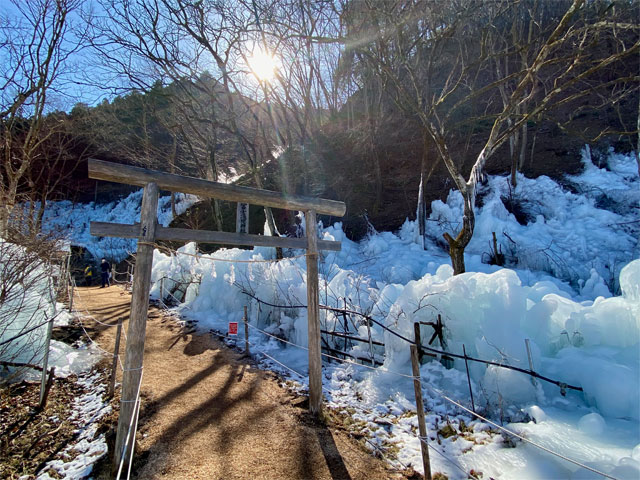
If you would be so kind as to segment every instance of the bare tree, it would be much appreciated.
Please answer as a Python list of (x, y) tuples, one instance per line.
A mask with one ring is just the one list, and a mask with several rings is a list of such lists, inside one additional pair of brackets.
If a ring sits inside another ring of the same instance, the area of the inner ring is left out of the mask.
[[(594, 89), (617, 92), (616, 98), (638, 91), (638, 75), (614, 74), (624, 61), (636, 61), (639, 47), (638, 24), (627, 21), (638, 5), (630, 4), (608, 9), (606, 3), (581, 0), (550, 2), (476, 2), (469, 0), (454, 2), (409, 1), (393, 2), (364, 0), (350, 3), (345, 8), (345, 19), (348, 23), (350, 48), (358, 53), (369, 69), (386, 78), (395, 101), (402, 110), (416, 117), (425, 133), (430, 139), (464, 200), (462, 228), (455, 236), (445, 232), (454, 273), (465, 272), (464, 250), (473, 236), (477, 186), (488, 160), (532, 119), (536, 119), (560, 105), (586, 97)], [(459, 134), (461, 127), (474, 127), (474, 122), (487, 121), (480, 150), (474, 153), (470, 168), (450, 153), (451, 137)], [(535, 22), (541, 15), (544, 22), (533, 36), (527, 26), (512, 28), (513, 17), (526, 23)], [(495, 68), (509, 59), (510, 70)], [(507, 37), (517, 35), (518, 43)], [(614, 72), (611, 78), (599, 75)]]
[[(179, 139), (184, 143), (193, 160), (204, 166), (207, 178), (216, 179), (218, 168), (216, 163), (218, 143), (217, 139), (224, 130), (233, 135), (240, 154), (247, 164), (257, 188), (263, 187), (260, 171), (264, 159), (261, 154), (264, 150), (252, 121), (256, 118), (252, 111), (255, 102), (248, 102), (236, 86), (237, 77), (245, 73), (239, 71), (237, 46), (243, 42), (252, 19), (250, 12), (218, 3), (162, 0), (151, 4), (141, 1), (102, 0), (101, 5), (109, 14), (104, 20), (93, 22), (96, 34), (94, 46), (105, 60), (105, 66), (125, 77), (129, 84), (144, 90), (159, 79), (177, 89), (180, 95), (175, 97), (184, 122), (178, 130)], [(265, 208), (267, 221), (272, 232), (277, 232), (271, 209)], [(197, 144), (204, 145), (205, 157), (200, 154)], [(208, 75), (209, 81), (201, 81), (203, 74)]]
[(10, 215), (15, 205), (18, 192), (40, 150), (41, 145), (52, 133), (44, 119), (51, 94), (55, 92), (63, 78), (70, 57), (81, 48), (83, 41), (83, 32), (75, 32), (71, 38), (69, 14), (80, 6), (80, 0), (38, 0), (27, 2), (12, 0), (17, 17), (4, 18), (0, 23), (0, 55), (3, 61), (0, 73), (0, 137), (2, 141), (0, 167), (0, 235), (6, 234)]

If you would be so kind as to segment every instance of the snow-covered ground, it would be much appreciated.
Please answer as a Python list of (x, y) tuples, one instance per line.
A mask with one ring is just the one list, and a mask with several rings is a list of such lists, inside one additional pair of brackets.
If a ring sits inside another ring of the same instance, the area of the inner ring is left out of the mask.
[[(640, 267), (638, 237), (640, 230), (640, 181), (635, 158), (610, 152), (596, 167), (587, 148), (583, 153), (584, 173), (566, 179), (562, 185), (544, 176), (534, 180), (520, 176), (517, 189), (510, 191), (507, 177), (489, 177), (478, 201), (475, 235), (466, 253), (467, 273), (454, 277), (441, 239), (443, 230), (453, 231), (461, 218), (460, 194), (452, 192), (446, 202), (433, 202), (426, 250), (417, 244), (416, 223), (408, 220), (399, 232), (374, 233), (358, 244), (346, 239), (339, 224), (321, 228), (323, 239), (342, 240), (342, 251), (321, 256), (321, 304), (360, 312), (385, 326), (371, 325), (361, 316), (344, 317), (338, 312), (322, 310), (322, 328), (380, 342), (383, 346), (328, 337), (326, 341), (336, 350), (384, 363), (380, 368), (337, 362), (324, 364), (324, 389), (329, 405), (352, 415), (354, 427), (366, 434), (370, 446), (422, 471), (408, 344), (392, 332), (413, 339), (414, 322), (433, 322), (441, 315), (447, 350), (501, 364), (529, 369), (525, 338), (529, 341), (534, 371), (548, 378), (583, 390), (577, 391), (496, 366), (469, 362), (475, 410), (498, 427), (471, 415), (471, 401), (464, 360), (456, 359), (451, 370), (433, 360), (421, 366), (433, 472), (444, 472), (450, 479), (467, 478), (472, 469), (477, 476), (508, 479), (603, 478), (569, 459), (614, 478), (640, 478)], [(164, 301), (179, 299), (176, 311), (203, 328), (225, 332), (230, 321), (241, 321), (243, 306), (248, 305), (254, 355), (266, 354), (303, 376), (295, 378), (304, 384), (307, 366), (307, 328), (305, 258), (299, 256), (275, 263), (273, 248), (220, 250), (210, 255), (199, 255), (193, 243), (171, 256), (155, 251), (152, 296), (158, 298), (162, 284)], [(77, 205), (82, 221), (59, 204), (56, 216), (75, 225), (92, 220), (132, 223), (141, 198), (129, 197), (126, 205), (94, 217)], [(508, 269), (486, 264), (492, 232), (496, 232)], [(106, 249), (86, 236), (86, 227), (79, 238), (93, 253)], [(501, 434), (498, 425), (520, 434), (525, 440)], [(422, 325), (423, 344), (427, 342), (434, 330)], [(442, 348), (437, 339), (431, 346)]]
[[(53, 322), (54, 326), (68, 325), (73, 316), (65, 310), (64, 305), (55, 301), (55, 288), (52, 276), (57, 267), (41, 261), (37, 256), (31, 255), (23, 248), (0, 239), (0, 284), (3, 288), (0, 304), (0, 342), (2, 359), (13, 362), (42, 365), (45, 348), (47, 323)], [(99, 373), (92, 372), (95, 365), (101, 358), (101, 353), (96, 346), (79, 341), (74, 346), (52, 339), (49, 346), (48, 368), (55, 367), (55, 377), (77, 376), (77, 382), (87, 392), (75, 399), (71, 415), (67, 420), (77, 427), (77, 438), (57, 455), (57, 459), (48, 462), (40, 471), (57, 471), (55, 478), (84, 479), (91, 471), (93, 464), (107, 452), (107, 446), (104, 434), (97, 435), (98, 420), (112, 409), (103, 398), (104, 387)], [(41, 373), (34, 370), (3, 366), (0, 379), (14, 381), (21, 380), (40, 381)], [(48, 472), (37, 476), (41, 480), (53, 479)], [(52, 418), (52, 423), (59, 423), (60, 419)]]
[[(105, 433), (97, 434), (100, 419), (111, 411), (109, 403), (104, 401), (105, 385), (98, 373), (91, 374), (86, 371), (78, 376), (78, 382), (87, 392), (75, 399), (71, 415), (67, 420), (78, 426), (77, 436), (73, 444), (69, 445), (57, 455), (61, 458), (47, 462), (37, 480), (53, 480), (53, 478), (82, 479), (90, 475), (94, 465), (108, 450)], [(51, 469), (56, 472), (55, 478), (50, 475)]]

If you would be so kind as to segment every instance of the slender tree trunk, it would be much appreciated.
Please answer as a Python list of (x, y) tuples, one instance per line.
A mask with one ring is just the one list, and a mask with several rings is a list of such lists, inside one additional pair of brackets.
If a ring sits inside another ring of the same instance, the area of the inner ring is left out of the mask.
[(29, 201), (29, 207), (27, 221), (29, 235), (34, 235), (36, 234), (35, 223), (35, 203), (32, 197)]
[[(218, 176), (215, 151), (217, 142), (217, 136), (214, 132), (213, 141), (209, 142), (208, 151), (207, 179), (214, 181), (218, 181)], [(218, 231), (223, 231), (223, 222), (219, 199), (211, 199), (210, 202), (214, 218), (215, 226)]]
[(40, 194), (40, 206), (38, 210), (35, 224), (36, 232), (42, 232), (43, 218), (47, 203), (47, 190), (45, 187)]
[(8, 231), (9, 219), (13, 206), (8, 203), (0, 204), (0, 237), (6, 238)]
[[(170, 173), (175, 173), (175, 163), (177, 155), (177, 147), (178, 137), (174, 132), (173, 137), (172, 153), (170, 159)], [(177, 216), (176, 205), (175, 192), (171, 192), (170, 200), (171, 204), (172, 217), (175, 219)]]

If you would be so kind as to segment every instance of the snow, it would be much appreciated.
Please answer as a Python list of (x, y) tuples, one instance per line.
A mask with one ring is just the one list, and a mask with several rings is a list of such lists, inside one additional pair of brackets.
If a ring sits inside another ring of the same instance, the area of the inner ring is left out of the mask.
[[(140, 221), (140, 212), (143, 189), (132, 193), (121, 200), (107, 203), (98, 203), (92, 202), (87, 204), (73, 203), (69, 201), (63, 201), (49, 202), (44, 214), (43, 225), (46, 231), (72, 239), (72, 245), (86, 248), (94, 258), (99, 259), (104, 257), (115, 262), (121, 261), (127, 257), (128, 253), (136, 250), (137, 240), (111, 237), (95, 237), (90, 234), (90, 221), (132, 224)], [(170, 196), (161, 196), (158, 202), (158, 223), (163, 226), (168, 226), (172, 219)], [(176, 212), (179, 216), (198, 200), (196, 196), (177, 193), (176, 198)], [(21, 208), (28, 209), (30, 204), (26, 203)], [(36, 203), (36, 210), (40, 206)]]
[[(4, 346), (0, 351), (2, 358), (14, 362), (39, 364), (43, 362), (48, 320), (56, 326), (68, 325), (73, 316), (64, 310), (64, 305), (55, 301), (55, 294), (50, 265), (35, 259), (25, 264), (25, 258), (30, 258), (23, 248), (0, 239), (0, 285), (11, 288), (3, 289), (3, 297), (0, 303), (0, 342), (24, 334)], [(58, 474), (55, 478), (83, 479), (91, 472), (92, 466), (108, 450), (104, 435), (96, 436), (99, 419), (112, 409), (103, 399), (104, 387), (97, 373), (89, 373), (102, 356), (94, 347), (79, 343), (73, 346), (52, 339), (49, 347), (48, 368), (55, 367), (55, 377), (67, 377), (73, 374), (78, 376), (78, 383), (86, 389), (86, 393), (75, 399), (69, 421), (78, 426), (77, 438), (43, 468), (47, 471), (52, 467)], [(11, 375), (14, 369), (8, 368), (2, 372), (12, 381), (23, 380), (40, 381), (41, 373), (31, 369), (18, 371), (19, 375)], [(16, 280), (15, 269), (26, 268), (25, 275), (13, 285), (7, 285), (10, 279)], [(36, 477), (41, 480), (53, 479), (47, 472)]]
[[(450, 370), (434, 360), (420, 366), (433, 472), (444, 472), (450, 479), (467, 478), (471, 470), (496, 479), (601, 478), (598, 474), (542, 450), (527, 441), (617, 478), (640, 478), (640, 266), (638, 240), (640, 229), (640, 180), (634, 156), (611, 152), (596, 159), (587, 147), (582, 154), (584, 172), (559, 183), (547, 177), (518, 179), (518, 188), (510, 189), (507, 177), (489, 177), (480, 190), (474, 237), (465, 254), (467, 273), (454, 276), (442, 237), (444, 231), (453, 232), (461, 219), (462, 199), (453, 191), (445, 202), (433, 201), (425, 250), (418, 242), (416, 222), (407, 220), (398, 233), (373, 231), (358, 244), (346, 239), (340, 223), (320, 227), (322, 239), (342, 241), (342, 251), (321, 254), (320, 303), (335, 308), (346, 308), (376, 320), (370, 327), (363, 316), (344, 317), (340, 312), (321, 310), (322, 329), (347, 333), (385, 344), (371, 349), (368, 342), (347, 344), (347, 353), (364, 358), (366, 365), (325, 362), (323, 388), (329, 406), (350, 415), (373, 449), (397, 456), (390, 461), (422, 470), (408, 343), (376, 323), (412, 340), (415, 322), (433, 322), (441, 315), (447, 351), (489, 361), (528, 370), (527, 338), (534, 372), (583, 391), (577, 391), (498, 366), (469, 361), (469, 383), (464, 360), (456, 358)], [(250, 339), (254, 356), (262, 352), (306, 376), (307, 350), (306, 281), (306, 264), (301, 251), (285, 252), (292, 257), (276, 263), (273, 248), (223, 249), (207, 255), (199, 254), (195, 244), (187, 244), (172, 255), (154, 251), (151, 298), (163, 297), (183, 318), (196, 321), (200, 330), (226, 332), (229, 321), (241, 321), (245, 304), (249, 307)], [(94, 208), (104, 221), (132, 222), (141, 201), (134, 196), (111, 217)], [(507, 262), (506, 268), (486, 264), (494, 231)], [(515, 438), (454, 404), (453, 400), (471, 410), (470, 381), (476, 412), (526, 439)], [(107, 246), (90, 242), (79, 228), (79, 240), (102, 256)], [(345, 348), (344, 339), (326, 337), (336, 350)], [(423, 345), (428, 342), (434, 329), (422, 325)], [(92, 211), (75, 206), (86, 224)], [(61, 205), (56, 216), (73, 217)], [(373, 369), (371, 357), (384, 364)], [(303, 390), (305, 377), (295, 377)], [(243, 328), (236, 342), (243, 345)], [(439, 339), (430, 346), (441, 350)], [(264, 360), (277, 370), (278, 364)]]
[[(53, 283), (48, 265), (29, 254), (24, 248), (8, 242), (0, 238), (0, 287), (2, 291), (0, 306), (0, 342), (14, 340), (0, 347), (0, 353), (3, 359), (19, 363), (39, 363), (42, 358), (48, 319), (55, 319), (58, 313), (55, 302), (52, 298)], [(14, 370), (10, 368), (2, 372), (1, 376), (10, 375)]]
[(107, 453), (107, 444), (104, 434), (96, 435), (99, 425), (98, 421), (105, 415), (111, 412), (111, 406), (102, 399), (105, 392), (105, 387), (98, 374), (85, 374), (78, 379), (78, 383), (85, 388), (86, 393), (75, 399), (71, 416), (68, 420), (79, 426), (76, 432), (77, 437), (74, 443), (69, 445), (58, 455), (60, 459), (50, 461), (40, 470), (46, 472), (38, 475), (37, 480), (53, 480), (48, 472), (52, 468), (59, 475), (54, 478), (80, 479), (87, 477), (91, 473), (94, 463)]

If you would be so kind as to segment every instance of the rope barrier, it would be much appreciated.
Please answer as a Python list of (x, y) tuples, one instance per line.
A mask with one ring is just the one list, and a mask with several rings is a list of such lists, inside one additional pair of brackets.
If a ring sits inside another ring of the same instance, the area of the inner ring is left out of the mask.
[[(322, 356), (340, 361), (342, 363), (356, 366), (361, 367), (375, 371), (380, 371), (393, 374), (405, 378), (414, 379), (415, 377), (397, 372), (392, 371), (382, 367), (374, 367), (347, 360), (348, 359), (341, 359), (326, 353), (321, 353)], [(253, 329), (257, 330), (261, 333), (267, 336), (275, 339), (281, 342), (298, 348), (303, 350), (308, 351), (308, 347), (302, 346), (283, 339), (258, 328), (248, 323), (248, 326)]]
[[(448, 356), (453, 358), (464, 359), (475, 362), (520, 372), (558, 386), (562, 390), (569, 388), (578, 391), (583, 391), (582, 387), (573, 386), (547, 377), (540, 374), (535, 371), (491, 361), (445, 351), (422, 345), (418, 345), (415, 341), (411, 340), (368, 315), (356, 311), (327, 306), (322, 304), (318, 306), (322, 310), (331, 311), (335, 313), (358, 315), (379, 326), (384, 330), (412, 345), (416, 345), (421, 351)], [(301, 308), (306, 309), (307, 305), (278, 305), (267, 302), (257, 297), (246, 290), (242, 290), (242, 293), (252, 298), (260, 303), (274, 308), (291, 309)]]
[(446, 455), (431, 444), (429, 444), (428, 439), (424, 438), (419, 435), (415, 435), (413, 432), (409, 432), (405, 431), (405, 433), (410, 433), (418, 438), (420, 442), (425, 444), (429, 449), (434, 451), (462, 472), (468, 477), (469, 473), (462, 468), (458, 463)]
[(257, 345), (249, 341), (247, 341), (253, 348), (254, 346), (253, 350), (263, 355), (284, 368), (292, 372), (301, 378), (305, 378), (306, 375), (304, 375), (298, 372), (292, 368), (279, 361), (273, 357), (263, 351), (263, 350), (259, 349)]
[[(163, 293), (167, 294), (171, 297), (179, 304), (183, 302), (182, 301), (173, 295), (170, 291), (166, 290), (167, 291), (161, 292), (161, 297)], [(169, 310), (169, 307), (164, 303), (164, 299), (160, 297), (160, 302), (164, 308), (165, 310)], [(198, 282), (193, 282), (189, 284), (198, 284)], [(170, 278), (168, 277), (162, 277), (165, 278)], [(189, 308), (188, 306), (184, 308)]]
[(249, 328), (253, 329), (258, 331), (266, 336), (270, 337), (277, 340), (281, 342), (298, 348), (303, 350), (308, 351), (308, 347), (305, 347), (291, 342), (276, 336), (265, 331), (247, 322)]
[[(137, 418), (140, 404), (140, 393), (143, 374), (141, 373), (139, 381), (135, 400), (121, 400), (121, 403), (130, 403), (134, 401), (136, 402), (136, 406), (134, 407), (134, 411), (130, 421), (127, 433), (121, 454), (116, 480), (120, 480), (121, 475), (125, 456), (125, 452), (129, 445), (129, 441), (134, 422)], [(132, 445), (131, 453), (130, 458), (130, 466), (133, 456), (133, 452), (135, 445), (135, 440)], [(129, 469), (129, 475), (130, 473), (130, 467)], [(135, 423), (137, 424), (137, 420)]]
[[(99, 343), (92, 339), (86, 329), (84, 324), (82, 320), (84, 318), (88, 318), (94, 321), (99, 324), (109, 327), (117, 327), (117, 324), (107, 324), (98, 320), (94, 317), (85, 309), (83, 309), (86, 315), (77, 315), (73, 318), (77, 320), (89, 342), (106, 355), (113, 356), (113, 352), (110, 352), (102, 348)], [(122, 364), (121, 355), (117, 355), (117, 359), (121, 369), (124, 373), (124, 365)], [(126, 343), (127, 339), (126, 333), (124, 327), (121, 331)], [(76, 294), (78, 297), (79, 302), (82, 302), (82, 298), (77, 290)], [(75, 310), (77, 314), (77, 309), (75, 309)]]
[[(615, 480), (615, 478), (572, 459), (557, 453), (547, 448), (497, 424), (474, 412), (458, 402), (450, 398), (440, 391), (429, 385), (425, 385), (429, 389), (451, 403), (483, 421), (534, 446), (576, 465), (608, 478)], [(322, 356), (334, 359), (341, 363), (365, 368), (376, 371), (382, 371), (393, 374), (397, 376), (419, 381), (423, 384), (421, 377), (394, 372), (380, 367), (377, 368), (353, 362), (323, 353)], [(270, 334), (256, 327), (249, 324), (251, 328), (255, 329), (268, 336), (301, 349), (308, 350), (307, 348), (285, 340)], [(302, 377), (304, 376), (268, 355), (251, 342), (247, 342), (256, 350), (274, 361), (285, 368), (292, 371)], [(418, 435), (417, 438), (423, 442), (457, 467), (467, 474), (459, 465), (429, 444), (427, 440)], [(322, 387), (326, 392), (326, 387)]]
[(447, 401), (482, 421), (487, 423), (502, 431), (546, 452), (580, 467), (607, 478), (614, 480), (616, 480), (616, 478), (563, 455), (556, 452), (546, 447), (504, 427), (484, 417), (447, 396), (447, 395), (435, 388), (421, 381), (421, 384)]
[[(77, 295), (78, 299), (83, 305), (83, 307), (80, 312), (84, 318), (88, 318), (93, 321), (101, 325), (108, 327), (108, 328), (117, 327), (118, 323), (110, 324), (102, 322), (96, 318), (84, 307), (84, 303), (80, 294), (79, 290), (75, 290), (75, 295)], [(126, 342), (127, 338), (125, 329), (121, 330)], [(78, 309), (76, 308), (73, 310), (78, 314)], [(78, 302), (75, 302), (73, 305), (77, 307)], [(72, 313), (74, 312), (69, 312)]]
[[(102, 348), (97, 342), (93, 340), (87, 331), (84, 325), (80, 319), (82, 317), (78, 317), (78, 320), (81, 327), (85, 335), (90, 342), (92, 344), (99, 350), (105, 354), (112, 357), (114, 352), (110, 352)], [(124, 372), (124, 368), (120, 359), (120, 355), (118, 355), (118, 360), (121, 368)]]

